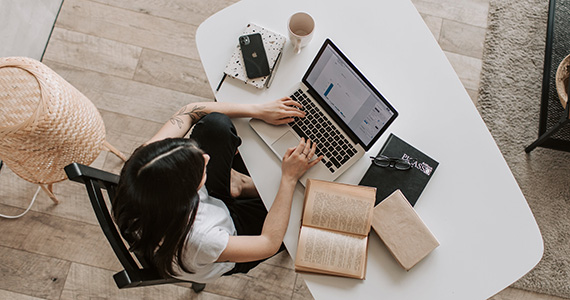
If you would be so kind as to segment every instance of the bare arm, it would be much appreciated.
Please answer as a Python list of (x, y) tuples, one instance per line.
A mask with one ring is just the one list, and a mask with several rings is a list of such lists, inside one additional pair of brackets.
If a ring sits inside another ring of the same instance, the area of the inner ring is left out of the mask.
[(232, 118), (245, 117), (250, 117), (260, 119), (270, 124), (278, 125), (288, 123), (292, 121), (294, 117), (302, 117), (306, 114), (300, 110), (301, 105), (287, 97), (273, 101), (257, 104), (239, 104), (220, 102), (203, 102), (191, 103), (183, 107), (170, 118), (163, 126), (146, 144), (167, 138), (184, 137), (193, 125), (206, 115), (213, 112), (223, 113)]
[(289, 148), (283, 159), (282, 170), (282, 175), (279, 189), (276, 197), (266, 217), (263, 227), (261, 235), (257, 236), (230, 236), (228, 244), (218, 259), (220, 261), (245, 262), (259, 260), (269, 257), (277, 252), (282, 242), (287, 229), (291, 209), (291, 205), (294, 191), (297, 180), (310, 168), (320, 161), (322, 157), (309, 161), (314, 154), (316, 149), (316, 145), (302, 139), (299, 145), (294, 148)]

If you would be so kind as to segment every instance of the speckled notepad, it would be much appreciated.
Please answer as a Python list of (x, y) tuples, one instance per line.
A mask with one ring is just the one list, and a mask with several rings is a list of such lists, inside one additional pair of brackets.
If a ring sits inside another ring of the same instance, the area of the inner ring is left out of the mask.
[[(286, 42), (286, 38), (282, 35), (276, 33), (260, 26), (251, 23), (246, 26), (242, 34), (260, 33), (262, 37), (267, 57), (271, 73), (276, 61)], [(246, 83), (254, 86), (258, 88), (262, 88), (265, 86), (268, 79), (271, 75), (253, 79), (247, 77), (239, 44), (237, 42), (238, 40), (236, 36), (236, 47), (229, 62), (226, 66), (224, 73), (231, 77), (235, 78)]]

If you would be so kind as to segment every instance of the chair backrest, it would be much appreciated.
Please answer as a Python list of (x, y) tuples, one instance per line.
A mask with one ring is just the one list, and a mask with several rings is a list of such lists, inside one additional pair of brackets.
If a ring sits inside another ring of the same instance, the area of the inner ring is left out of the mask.
[[(77, 163), (72, 163), (64, 168), (69, 179), (84, 184), (98, 221), (104, 233), (112, 248), (124, 269), (113, 276), (116, 283), (119, 288), (126, 288), (171, 283), (180, 282), (182, 281), (175, 278), (164, 278), (142, 258), (134, 256), (128, 249), (120, 235), (111, 216), (110, 211), (105, 201), (102, 190), (105, 189), (110, 199), (114, 196), (117, 184), (120, 176)], [(135, 257), (139, 264), (135, 261)]]

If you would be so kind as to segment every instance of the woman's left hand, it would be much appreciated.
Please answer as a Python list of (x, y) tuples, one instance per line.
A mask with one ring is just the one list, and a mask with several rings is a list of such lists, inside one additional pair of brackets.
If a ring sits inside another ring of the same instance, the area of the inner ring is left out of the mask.
[(305, 117), (305, 112), (299, 109), (302, 109), (302, 105), (288, 97), (285, 97), (280, 99), (273, 101), (256, 105), (257, 112), (254, 117), (262, 120), (269, 124), (275, 125), (279, 125), (289, 123), (294, 121), (294, 117)]

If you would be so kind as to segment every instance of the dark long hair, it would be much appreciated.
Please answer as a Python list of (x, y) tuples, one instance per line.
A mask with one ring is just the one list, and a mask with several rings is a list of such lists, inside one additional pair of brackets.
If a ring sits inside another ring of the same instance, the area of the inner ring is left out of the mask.
[(174, 258), (184, 272), (193, 273), (184, 266), (182, 259), (182, 252), (186, 238), (194, 221), (199, 201), (197, 191), (203, 176), (204, 168), (204, 160), (203, 153), (192, 140), (179, 138), (160, 140), (137, 149), (125, 164), (121, 172), (116, 195), (112, 201), (112, 208), (113, 216), (123, 237), (130, 244), (130, 250), (138, 256), (142, 256), (155, 267), (160, 274), (165, 277), (178, 275), (173, 270)]

